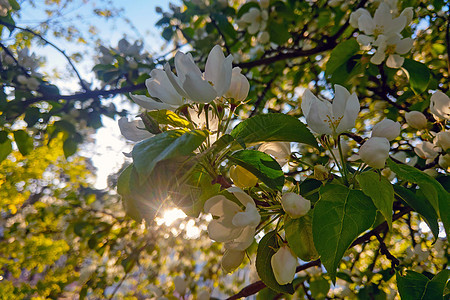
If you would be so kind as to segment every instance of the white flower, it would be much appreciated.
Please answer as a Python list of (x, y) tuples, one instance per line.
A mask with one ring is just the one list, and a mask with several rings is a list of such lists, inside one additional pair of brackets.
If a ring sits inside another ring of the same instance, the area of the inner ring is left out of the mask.
[(224, 254), (221, 261), (221, 265), (224, 270), (228, 273), (230, 273), (240, 266), (245, 256), (245, 251), (235, 250), (231, 249), (227, 249)]
[(434, 145), (441, 148), (445, 151), (450, 148), (450, 130), (445, 130), (447, 131), (442, 131), (436, 134), (436, 135), (433, 141)]
[(247, 28), (249, 34), (253, 35), (260, 31), (261, 31), (265, 30), (267, 25), (268, 15), (267, 11), (264, 10), (262, 11), (257, 8), (253, 7), (249, 9), (250, 10), (241, 16), (240, 23), (245, 23), (248, 27)]
[(406, 153), (407, 152), (401, 151), (400, 152), (396, 152), (396, 153), (392, 155), (392, 157), (401, 162), (410, 166), (415, 166), (418, 160), (418, 157), (416, 156), (412, 157), (408, 157)]
[(359, 155), (364, 162), (370, 166), (374, 168), (380, 169), (384, 167), (387, 159), (389, 155), (390, 145), (388, 140), (384, 137), (371, 137), (362, 145), (359, 151)]
[(404, 38), (403, 40), (400, 34), (396, 34), (389, 37), (385, 35), (379, 36), (377, 40), (374, 42), (374, 46), (378, 47), (375, 53), (370, 60), (373, 64), (379, 65), (385, 60), (387, 54), (388, 58), (386, 62), (386, 65), (391, 68), (400, 68), (403, 64), (404, 58), (400, 56), (409, 52), (413, 45), (413, 40), (410, 38)]
[(390, 36), (392, 35), (399, 34), (404, 28), (406, 24), (406, 17), (402, 15), (394, 19), (393, 16), (388, 5), (382, 2), (375, 12), (373, 19), (369, 14), (365, 13), (361, 13), (358, 19), (358, 28), (362, 31), (367, 35), (373, 35), (376, 37), (380, 35)]
[(439, 121), (448, 120), (450, 117), (450, 99), (447, 95), (440, 91), (437, 91), (431, 96), (430, 101), (430, 111), (433, 115), (436, 120)]
[(297, 264), (297, 258), (293, 254), (291, 250), (287, 245), (283, 245), (283, 246), (279, 248), (277, 252), (272, 256), (271, 260), (271, 264), (274, 275), (276, 280), (280, 285), (284, 285), (292, 282), (294, 278)]
[(246, 77), (242, 74), (241, 73), (241, 69), (238, 67), (234, 67), (232, 70), (231, 83), (229, 88), (225, 95), (226, 98), (231, 98), (237, 101), (241, 101), (245, 100), (248, 94), (250, 86), (248, 81)]
[(434, 145), (434, 144), (427, 141), (424, 141), (423, 143), (416, 145), (415, 149), (414, 150), (415, 152), (420, 158), (425, 159), (427, 164), (432, 162), (439, 154), (440, 149)]
[(408, 125), (413, 128), (418, 129), (425, 129), (427, 126), (427, 121), (426, 116), (422, 113), (418, 111), (412, 111), (405, 113), (405, 118)]
[(360, 108), (359, 101), (355, 93), (351, 94), (343, 87), (339, 85), (335, 85), (335, 97), (332, 104), (326, 100), (321, 100), (314, 95), (311, 91), (307, 90), (303, 94), (301, 106), (304, 115), (305, 115), (307, 123), (313, 131), (319, 134), (337, 135), (354, 127)]
[(184, 295), (186, 291), (187, 287), (187, 283), (185, 279), (180, 276), (178, 276), (174, 278), (174, 281), (175, 289), (180, 295)]
[(118, 48), (119, 52), (127, 56), (139, 56), (139, 54), (143, 47), (143, 45), (141, 42), (137, 41), (134, 42), (134, 44), (130, 44), (125, 38), (122, 38), (118, 43)]
[(205, 68), (203, 75), (200, 70), (196, 65), (190, 53), (186, 54), (179, 52), (175, 55), (175, 67), (177, 75), (172, 72), (168, 63), (164, 67), (165, 72), (176, 91), (182, 96), (194, 102), (201, 103), (208, 103), (219, 97), (223, 96), (228, 90), (231, 82), (232, 68), (232, 62), (233, 58), (231, 54), (225, 58), (220, 46), (216, 45), (210, 52), (208, 56)]
[(270, 40), (270, 34), (266, 31), (262, 31), (258, 33), (257, 39), (261, 44), (265, 44), (269, 42)]
[(375, 125), (372, 130), (372, 137), (383, 137), (391, 141), (398, 137), (400, 133), (401, 127), (400, 123), (389, 119), (385, 119)]
[(366, 17), (371, 18), (370, 12), (363, 8), (360, 8), (355, 11), (351, 13), (349, 22), (352, 27), (357, 28), (359, 27), (358, 22), (359, 18), (363, 15), (366, 15)]
[(153, 69), (150, 74), (151, 77), (145, 81), (146, 86), (150, 97), (147, 97), (143, 95), (134, 95), (130, 94), (130, 96), (134, 101), (137, 104), (146, 109), (151, 110), (158, 110), (165, 109), (174, 111), (180, 106), (184, 104), (183, 98), (176, 91), (169, 80), (165, 71), (158, 69)]
[(209, 213), (218, 218), (211, 220), (208, 226), (208, 233), (211, 239), (220, 242), (225, 242), (225, 248), (236, 250), (243, 251), (249, 247), (253, 241), (255, 230), (261, 219), (256, 207), (254, 200), (247, 194), (239, 188), (233, 187), (228, 189), (241, 203), (245, 208), (244, 212), (239, 205), (222, 195), (218, 195), (211, 198), (206, 201), (204, 207), (205, 213)]
[(152, 134), (145, 129), (145, 126), (142, 120), (136, 120), (129, 122), (127, 117), (123, 117), (119, 119), (118, 123), (121, 133), (126, 139), (137, 142), (148, 138), (153, 136), (153, 134)]
[(278, 162), (280, 166), (284, 166), (289, 160), (291, 153), (290, 143), (288, 142), (269, 142), (262, 144), (257, 150), (268, 154), (272, 156)]
[(285, 193), (282, 197), (281, 202), (283, 209), (292, 219), (296, 219), (301, 217), (307, 214), (311, 208), (311, 202), (300, 195), (290, 192), (289, 193)]
[(446, 170), (450, 167), (450, 154), (446, 154), (444, 155), (440, 155), (438, 161), (439, 166)]

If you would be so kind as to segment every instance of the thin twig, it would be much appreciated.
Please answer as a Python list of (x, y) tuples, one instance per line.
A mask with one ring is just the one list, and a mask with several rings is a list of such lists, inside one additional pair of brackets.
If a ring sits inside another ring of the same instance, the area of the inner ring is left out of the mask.
[(375, 237), (376, 237), (380, 244), (380, 252), (388, 258), (391, 262), (391, 267), (394, 268), (400, 263), (398, 259), (390, 253), (385, 243), (383, 237), (382, 239), (378, 233), (375, 233)]
[(62, 54), (66, 59), (72, 68), (74, 72), (78, 78), (81, 86), (85, 91), (89, 91), (89, 89), (84, 82), (74, 64), (73, 63), (71, 58), (66, 54), (64, 50), (61, 49), (57, 46), (45, 38), (40, 34), (30, 29), (14, 25), (0, 20), (0, 24), (2, 25), (14, 27), (14, 28), (28, 32), (36, 36)]

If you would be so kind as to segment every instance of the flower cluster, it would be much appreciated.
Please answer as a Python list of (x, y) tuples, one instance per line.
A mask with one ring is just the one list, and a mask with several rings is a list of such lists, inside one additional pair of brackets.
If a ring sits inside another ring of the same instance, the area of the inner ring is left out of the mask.
[(373, 17), (367, 9), (360, 8), (351, 14), (350, 21), (350, 25), (357, 28), (365, 34), (358, 34), (357, 40), (364, 50), (370, 50), (374, 46), (375, 53), (370, 60), (373, 64), (380, 65), (387, 58), (386, 65), (391, 68), (399, 68), (403, 65), (404, 59), (401, 55), (403, 55), (410, 51), (413, 45), (413, 41), (410, 37), (404, 38), (400, 32), (411, 22), (413, 15), (413, 11), (411, 7), (405, 8), (400, 15), (396, 16), (396, 7), (390, 7), (386, 2), (381, 2)]
[(244, 13), (241, 18), (237, 22), (238, 26), (244, 29), (246, 28), (249, 34), (254, 35), (258, 33), (258, 41), (263, 44), (269, 43), (270, 35), (266, 30), (268, 18), (269, 17), (268, 13), (266, 9), (267, 9), (269, 5), (269, 1), (265, 0), (259, 1), (260, 8), (251, 7), (248, 12)]

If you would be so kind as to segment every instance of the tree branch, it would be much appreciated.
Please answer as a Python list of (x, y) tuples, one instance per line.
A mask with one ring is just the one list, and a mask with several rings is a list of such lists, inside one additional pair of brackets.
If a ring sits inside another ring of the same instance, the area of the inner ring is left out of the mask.
[(74, 65), (70, 57), (68, 57), (64, 50), (61, 49), (57, 46), (51, 42), (49, 41), (40, 34), (30, 29), (17, 26), (0, 20), (0, 25), (9, 26), (14, 27), (14, 28), (28, 32), (36, 36), (42, 40), (45, 43), (51, 46), (56, 50), (62, 54), (66, 59), (72, 68), (74, 72), (78, 78), (81, 86), (85, 91), (88, 91), (89, 89), (85, 84), (78, 71)]
[[(245, 287), (239, 292), (231, 297), (227, 298), (227, 300), (232, 300), (239, 299), (243, 297), (247, 297), (251, 295), (255, 294), (267, 286), (261, 281), (257, 281)], [(372, 236), (377, 235), (382, 232), (388, 229), (388, 225), (386, 221), (385, 221), (374, 229), (361, 236), (354, 241), (349, 248), (351, 248), (359, 244), (365, 243), (365, 242), (369, 241)], [(321, 266), (321, 260), (319, 259), (297, 267), (296, 272), (302, 271), (314, 266)], [(411, 211), (413, 209), (409, 207), (405, 207), (397, 213), (393, 215), (393, 221), (394, 221), (400, 218)]]

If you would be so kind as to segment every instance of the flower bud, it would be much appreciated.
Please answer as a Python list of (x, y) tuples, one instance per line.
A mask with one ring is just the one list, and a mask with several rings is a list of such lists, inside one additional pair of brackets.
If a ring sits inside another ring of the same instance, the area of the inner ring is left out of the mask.
[(374, 168), (379, 168), (377, 169), (383, 168), (387, 159), (389, 155), (390, 146), (389, 142), (387, 138), (381, 137), (371, 137), (362, 145), (359, 151), (359, 155), (364, 162), (370, 166)]
[(383, 137), (391, 141), (398, 137), (400, 133), (401, 126), (399, 122), (395, 122), (389, 119), (385, 119), (375, 125), (372, 130), (372, 137)]
[(230, 273), (240, 266), (243, 260), (245, 255), (245, 251), (241, 251), (237, 250), (227, 249), (223, 255), (221, 264), (223, 269), (227, 272), (225, 273)]
[(440, 91), (437, 91), (431, 96), (430, 101), (430, 111), (433, 115), (434, 117), (437, 121), (441, 121), (449, 119), (450, 115), (450, 99), (447, 95)]
[(314, 178), (318, 180), (323, 181), (327, 180), (329, 178), (329, 174), (328, 170), (325, 166), (321, 165), (315, 165), (314, 168)]
[(450, 130), (446, 130), (448, 131), (444, 131), (437, 133), (433, 141), (435, 146), (442, 148), (445, 151), (450, 148)]
[(440, 167), (446, 170), (450, 167), (450, 154), (446, 154), (444, 155), (440, 155), (439, 158), (438, 162)]
[(271, 260), (271, 264), (274, 275), (276, 280), (280, 285), (284, 285), (292, 282), (294, 278), (297, 264), (297, 259), (290, 249), (287, 245), (283, 245), (283, 246), (279, 248), (277, 252), (272, 256)]
[(405, 117), (406, 121), (409, 126), (416, 129), (425, 129), (427, 126), (427, 121), (426, 116), (422, 113), (418, 111), (417, 111), (406, 112)]
[(246, 77), (242, 74), (241, 73), (241, 69), (238, 67), (236, 67), (232, 69), (231, 81), (230, 87), (226, 93), (225, 92), (225, 97), (230, 98), (231, 98), (237, 101), (241, 101), (245, 100), (248, 94), (250, 86), (248, 81)]
[(241, 188), (247, 188), (255, 186), (258, 181), (258, 178), (250, 172), (244, 168), (238, 165), (230, 167), (230, 177), (236, 186), (240, 187)]
[(440, 149), (434, 145), (434, 144), (427, 141), (422, 142), (424, 143), (419, 144), (418, 143), (414, 149), (415, 153), (421, 158), (427, 160), (426, 163), (429, 163), (433, 161), (439, 154)]
[(285, 193), (282, 197), (281, 202), (283, 209), (292, 219), (296, 219), (303, 216), (307, 214), (311, 208), (311, 202), (300, 195), (291, 192), (289, 193)]
[(184, 295), (186, 291), (187, 287), (187, 283), (185, 279), (180, 276), (178, 276), (174, 278), (174, 282), (176, 293), (177, 291), (180, 295)]
[(257, 39), (261, 44), (265, 44), (269, 42), (270, 40), (270, 34), (266, 31), (262, 31), (258, 33)]

